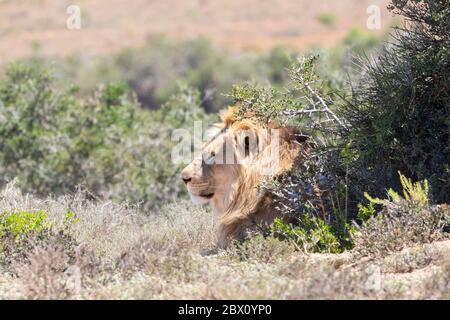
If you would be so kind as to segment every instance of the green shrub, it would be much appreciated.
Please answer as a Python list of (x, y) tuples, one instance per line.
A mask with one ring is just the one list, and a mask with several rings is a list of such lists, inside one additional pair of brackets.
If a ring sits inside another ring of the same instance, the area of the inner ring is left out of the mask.
[(22, 211), (14, 211), (10, 212), (3, 212), (0, 216), (0, 238), (6, 233), (11, 233), (13, 237), (17, 238), (23, 236), (25, 236), (31, 232), (41, 233), (45, 229), (50, 227), (48, 220), (47, 214), (43, 211), (34, 212)]
[(114, 156), (119, 166), (115, 179), (111, 185), (104, 185), (106, 195), (119, 201), (125, 201), (133, 203), (140, 203), (145, 210), (158, 207), (170, 200), (178, 199), (186, 193), (186, 187), (178, 175), (184, 164), (172, 164), (171, 153), (177, 141), (172, 141), (172, 134), (173, 130), (181, 128), (187, 129), (192, 134), (194, 120), (202, 120), (205, 125), (213, 121), (213, 116), (207, 116), (200, 105), (200, 93), (188, 87), (180, 87), (177, 93), (170, 98), (159, 110), (149, 112), (145, 111), (140, 113), (140, 119), (136, 120), (128, 137), (118, 145)]
[(284, 239), (292, 243), (298, 250), (306, 252), (319, 252), (338, 253), (344, 251), (338, 238), (333, 231), (330, 225), (320, 218), (312, 217), (305, 215), (299, 220), (299, 225), (294, 226), (289, 224), (285, 224), (280, 218), (276, 218), (270, 229), (271, 233), (275, 236), (280, 236)]
[[(127, 96), (128, 92), (124, 84), (114, 84), (98, 90), (92, 98), (85, 102), (75, 98), (73, 91), (59, 92), (52, 88), (52, 77), (48, 72), (36, 66), (14, 65), (9, 68), (5, 79), (0, 84), (0, 100), (2, 104), (0, 111), (0, 147), (0, 171), (3, 180), (11, 180), (18, 177), (19, 183), (25, 191), (41, 194), (71, 192), (76, 185), (87, 183), (95, 193), (99, 186), (109, 182), (115, 170), (101, 172), (102, 175), (91, 176), (89, 171), (95, 170), (99, 171), (109, 164), (114, 165), (111, 156), (115, 145), (130, 130), (137, 108)], [(96, 167), (90, 166), (91, 162), (96, 162)], [(91, 178), (99, 181), (85, 181)]]
[(343, 115), (352, 129), (343, 133), (345, 142), (352, 142), (352, 147), (358, 156), (350, 167), (352, 186), (362, 199), (362, 189), (378, 196), (382, 195), (386, 184), (390, 185), (396, 190), (401, 190), (401, 185), (397, 172), (400, 171), (416, 180), (429, 179), (433, 202), (449, 202), (450, 176), (449, 112), (450, 100), (450, 8), (447, 0), (422, 0), (418, 1), (394, 0), (390, 8), (405, 17), (410, 22), (394, 34), (394, 43), (386, 46), (376, 59), (362, 60), (364, 74), (355, 87), (353, 96), (342, 108)]
[(365, 52), (368, 49), (376, 47), (379, 41), (376, 35), (372, 32), (366, 32), (362, 30), (357, 28), (352, 28), (344, 39), (344, 44), (353, 47), (356, 53), (361, 54)]
[[(217, 112), (232, 101), (221, 93), (229, 91), (233, 84), (237, 84), (254, 79), (261, 81), (268, 81), (275, 85), (282, 85), (286, 79), (284, 76), (285, 70), (290, 64), (290, 52), (279, 47), (271, 50), (267, 53), (259, 55), (243, 55), (236, 57), (213, 47), (206, 39), (199, 39), (178, 43), (171, 42), (164, 38), (154, 40), (141, 50), (129, 51), (120, 56), (112, 63), (112, 67), (117, 67), (121, 76), (125, 75), (125, 79), (136, 92), (143, 105), (153, 108), (157, 108), (162, 104), (176, 91), (177, 83), (181, 81), (198, 90), (201, 95), (201, 105), (208, 112)], [(147, 83), (151, 87), (144, 87)]]
[(169, 198), (176, 198), (185, 192), (178, 178), (179, 167), (171, 164), (171, 149), (174, 144), (171, 140), (172, 130), (184, 127), (191, 128), (194, 120), (201, 119), (209, 121), (200, 106), (200, 93), (185, 86), (158, 111), (142, 110), (125, 82), (120, 82), (98, 87), (92, 96), (86, 99), (77, 98), (75, 87), (62, 92), (54, 88), (54, 80), (49, 72), (35, 65), (12, 65), (0, 85), (0, 175), (3, 183), (17, 178), (19, 187), (24, 191), (42, 195), (71, 193), (79, 186), (87, 188), (92, 194), (122, 201), (139, 202), (146, 208), (156, 207)]
[(70, 233), (72, 227), (78, 220), (72, 212), (67, 212), (63, 221), (58, 225), (49, 220), (47, 212), (40, 210), (38, 211), (5, 211), (0, 214), (0, 265), (9, 267), (12, 262), (23, 262), (27, 261), (29, 253), (36, 247), (44, 247), (49, 245), (58, 246), (63, 249), (67, 253), (69, 257), (74, 257), (75, 251), (77, 244), (75, 240)]
[(357, 217), (359, 221), (364, 222), (368, 220), (376, 214), (376, 211), (373, 203), (372, 202), (365, 206), (362, 204), (358, 204), (358, 212)]
[(317, 16), (317, 20), (321, 23), (326, 26), (332, 26), (336, 24), (337, 20), (337, 16), (328, 13), (324, 13)]
[(283, 90), (272, 87), (263, 87), (256, 85), (235, 86), (232, 95), (236, 102), (240, 104), (240, 116), (244, 118), (247, 112), (258, 118), (264, 124), (274, 121), (297, 127), (304, 140), (304, 147), (300, 153), (293, 169), (284, 175), (262, 182), (259, 188), (271, 194), (277, 210), (298, 222), (296, 226), (285, 226), (281, 224), (275, 224), (276, 231), (297, 244), (303, 250), (337, 252), (351, 247), (348, 220), (353, 217), (347, 215), (347, 198), (346, 189), (347, 181), (335, 173), (333, 165), (345, 171), (345, 167), (337, 159), (354, 156), (350, 151), (342, 153), (336, 152), (336, 147), (340, 142), (338, 135), (332, 133), (338, 127), (345, 126), (338, 113), (337, 97), (333, 84), (321, 80), (316, 68), (318, 57), (301, 58), (292, 65), (288, 73), (290, 77), (290, 85)]

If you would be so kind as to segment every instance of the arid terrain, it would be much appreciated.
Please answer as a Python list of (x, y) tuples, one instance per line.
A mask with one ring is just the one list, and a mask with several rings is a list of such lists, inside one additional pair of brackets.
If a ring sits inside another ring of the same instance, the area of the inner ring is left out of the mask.
[(52, 221), (59, 221), (68, 209), (75, 211), (78, 218), (71, 232), (77, 243), (83, 246), (85, 250), (76, 252), (76, 262), (72, 261), (61, 246), (52, 242), (46, 247), (36, 247), (28, 255), (29, 262), (14, 262), (10, 268), (14, 274), (0, 270), (0, 299), (49, 299), (61, 298), (84, 299), (362, 299), (450, 299), (449, 277), (450, 273), (449, 240), (417, 245), (377, 258), (361, 257), (353, 251), (340, 254), (307, 254), (294, 251), (288, 243), (269, 239), (265, 240), (258, 237), (240, 246), (233, 247), (216, 255), (202, 256), (202, 251), (213, 246), (215, 239), (215, 224), (212, 213), (207, 210), (195, 208), (183, 201), (166, 207), (156, 216), (147, 217), (133, 208), (106, 202), (95, 204), (86, 200), (81, 193), (75, 196), (41, 200), (20, 194), (12, 185), (0, 192), (0, 205), (2, 209), (45, 210)]
[[(88, 56), (100, 53), (106, 53), (126, 47), (140, 46), (150, 37), (161, 34), (165, 34), (171, 37), (185, 39), (201, 36), (210, 39), (216, 46), (240, 50), (260, 50), (279, 45), (302, 49), (313, 45), (330, 46), (341, 40), (353, 28), (367, 29), (366, 24), (369, 15), (366, 11), (369, 6), (376, 5), (381, 9), (381, 30), (376, 32), (383, 32), (393, 23), (392, 16), (386, 9), (387, 0), (341, 0), (337, 1), (323, 0), (285, 0), (281, 1), (269, 0), (188, 0), (184, 1), (170, 0), (131, 0), (127, 1), (113, 0), (81, 0), (77, 1), (55, 0), (1, 0), (0, 5), (0, 61), (4, 63), (16, 58), (26, 56), (38, 47), (44, 55), (67, 55), (73, 53), (81, 53)], [(81, 30), (70, 30), (66, 28), (66, 21), (69, 16), (66, 12), (67, 7), (72, 4), (79, 5), (81, 10)]]

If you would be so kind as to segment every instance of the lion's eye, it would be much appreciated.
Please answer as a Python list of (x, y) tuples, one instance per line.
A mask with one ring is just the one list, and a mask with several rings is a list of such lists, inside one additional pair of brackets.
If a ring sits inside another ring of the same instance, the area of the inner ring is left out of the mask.
[(215, 153), (213, 150), (211, 153), (210, 151), (210, 156), (208, 160), (208, 164), (212, 165), (213, 163), (214, 165), (215, 157)]
[(204, 159), (203, 157), (205, 164), (210, 165), (214, 164), (215, 158), (215, 152), (212, 152), (204, 154)]

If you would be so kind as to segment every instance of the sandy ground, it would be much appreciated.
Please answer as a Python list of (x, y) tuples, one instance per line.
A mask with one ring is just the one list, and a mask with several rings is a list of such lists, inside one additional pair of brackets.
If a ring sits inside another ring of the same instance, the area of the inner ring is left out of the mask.
[[(280, 1), (270, 0), (88, 0), (69, 1), (62, 0), (0, 0), (0, 62), (4, 63), (30, 54), (38, 46), (43, 54), (63, 56), (73, 53), (92, 55), (119, 50), (124, 47), (137, 47), (154, 35), (166, 34), (171, 37), (184, 39), (201, 36), (208, 38), (216, 45), (239, 50), (260, 50), (279, 45), (302, 48), (317, 44), (324, 46), (330, 46), (343, 38), (351, 28), (357, 27), (367, 31), (367, 8), (372, 5), (377, 5), (381, 10), (381, 31), (372, 32), (382, 32), (392, 24), (392, 14), (386, 10), (387, 0), (284, 0)], [(66, 11), (70, 4), (77, 4), (81, 10), (81, 30), (68, 30), (65, 22), (69, 16)], [(335, 23), (327, 26), (319, 21), (318, 17), (325, 14), (334, 16)]]

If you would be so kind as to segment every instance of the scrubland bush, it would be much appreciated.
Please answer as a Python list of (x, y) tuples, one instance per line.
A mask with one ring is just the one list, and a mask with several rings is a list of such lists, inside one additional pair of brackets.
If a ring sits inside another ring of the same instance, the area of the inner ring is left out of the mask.
[(299, 221), (297, 226), (284, 225), (279, 219), (272, 225), (270, 233), (291, 241), (299, 250), (309, 252), (340, 252), (350, 247), (349, 232), (347, 222), (346, 197), (339, 192), (345, 191), (345, 181), (331, 169), (329, 163), (339, 166), (341, 157), (339, 152), (335, 152), (340, 142), (337, 132), (339, 127), (345, 127), (346, 123), (340, 119), (335, 88), (332, 83), (321, 80), (316, 69), (318, 58), (314, 56), (308, 58), (302, 58), (293, 64), (289, 70), (290, 83), (283, 91), (273, 87), (263, 87), (255, 85), (235, 86), (232, 95), (236, 103), (240, 104), (240, 116), (250, 113), (264, 123), (268, 124), (273, 121), (298, 128), (300, 133), (306, 140), (305, 146), (299, 155), (292, 170), (286, 174), (267, 181), (263, 181), (259, 187), (271, 193), (279, 211)]
[(407, 21), (405, 26), (394, 33), (394, 39), (375, 59), (364, 59), (360, 62), (364, 75), (354, 87), (354, 92), (351, 99), (343, 105), (342, 112), (352, 129), (344, 133), (344, 139), (349, 142), (356, 156), (351, 165), (351, 179), (353, 187), (360, 190), (364, 190), (381, 197), (387, 185), (401, 189), (398, 171), (416, 180), (428, 179), (434, 202), (449, 202), (449, 161), (450, 157), (449, 138), (449, 128), (450, 102), (449, 98), (450, 56), (450, 8), (447, 0), (430, 1), (426, 0), (416, 1), (394, 0), (390, 6), (391, 10), (404, 16)]
[(77, 245), (75, 238), (71, 236), (69, 231), (71, 224), (76, 222), (71, 212), (66, 212), (64, 218), (59, 226), (54, 225), (48, 218), (46, 212), (42, 210), (36, 211), (16, 211), (4, 211), (0, 216), (0, 265), (7, 270), (14, 273), (14, 264), (30, 263), (35, 252), (41, 250), (40, 248), (51, 248), (59, 251), (66, 257), (68, 261), (75, 259), (75, 248)]
[(3, 183), (17, 178), (19, 186), (25, 191), (42, 195), (49, 194), (61, 194), (73, 192), (78, 185), (82, 185), (94, 194), (122, 201), (143, 202), (143, 206), (149, 208), (158, 206), (162, 200), (175, 198), (184, 192), (177, 178), (178, 168), (171, 164), (171, 132), (175, 129), (185, 126), (190, 129), (194, 120), (207, 118), (200, 106), (200, 95), (194, 90), (184, 87), (158, 111), (143, 111), (125, 83), (114, 83), (98, 88), (96, 92), (86, 99), (77, 98), (73, 89), (63, 92), (54, 89), (52, 76), (46, 71), (36, 66), (12, 65), (8, 71), (6, 76), (0, 83), (0, 175)]
[[(357, 228), (353, 234), (353, 240), (355, 244), (355, 251), (364, 255), (385, 255), (393, 251), (399, 251), (409, 246), (419, 243), (427, 243), (435, 240), (446, 239), (448, 236), (444, 230), (450, 226), (450, 207), (447, 205), (430, 205), (429, 200), (428, 181), (412, 183), (411, 180), (400, 174), (400, 178), (403, 189), (403, 197), (390, 188), (388, 192), (389, 199), (383, 200), (370, 197), (367, 193), (366, 196), (370, 202), (383, 206), (380, 213), (376, 215), (370, 215), (363, 223), (361, 227)], [(361, 207), (361, 211), (371, 211), (373, 210)]]
[[(241, 104), (242, 114), (249, 111), (264, 122), (275, 121), (296, 126), (308, 138), (312, 147), (302, 154), (299, 167), (288, 175), (262, 185), (271, 191), (282, 212), (299, 218), (299, 226), (288, 226), (276, 220), (272, 232), (280, 234), (306, 251), (326, 251), (337, 252), (352, 247), (354, 239), (370, 239), (359, 247), (370, 248), (370, 243), (377, 244), (376, 237), (382, 238), (379, 244), (385, 243), (386, 250), (400, 250), (403, 244), (426, 242), (444, 230), (446, 223), (440, 218), (449, 214), (430, 205), (422, 206), (414, 202), (403, 202), (390, 215), (370, 204), (366, 207), (365, 191), (377, 196), (384, 195), (386, 186), (391, 186), (398, 192), (405, 188), (396, 172), (400, 171), (415, 180), (429, 179), (431, 192), (423, 192), (435, 202), (448, 202), (448, 151), (448, 102), (447, 86), (449, 55), (449, 16), (446, 1), (393, 1), (390, 8), (409, 19), (407, 26), (398, 30), (392, 43), (387, 45), (374, 60), (361, 60), (360, 64), (366, 67), (351, 92), (344, 91), (339, 84), (321, 80), (316, 68), (317, 58), (302, 59), (291, 67), (290, 84), (285, 91), (255, 86), (236, 86), (233, 93), (234, 100)], [(349, 221), (353, 219), (361, 221), (373, 215), (366, 227), (378, 228), (373, 237), (366, 233), (360, 238), (350, 236), (356, 231)], [(348, 38), (364, 38), (356, 32)], [(383, 238), (382, 234), (398, 241)]]

